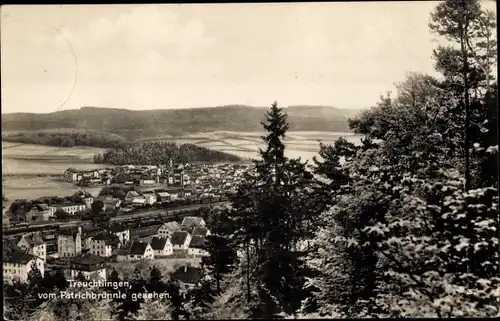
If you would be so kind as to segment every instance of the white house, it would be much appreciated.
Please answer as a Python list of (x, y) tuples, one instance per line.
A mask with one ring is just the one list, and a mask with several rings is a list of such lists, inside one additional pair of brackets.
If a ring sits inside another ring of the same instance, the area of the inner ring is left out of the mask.
[(157, 202), (157, 196), (153, 193), (144, 193), (143, 195), (145, 199), (147, 204), (152, 205)]
[(92, 238), (92, 246), (90, 250), (91, 254), (101, 257), (111, 257), (114, 249), (119, 247), (120, 242), (119, 238), (115, 235), (110, 233), (103, 233)]
[(206, 225), (204, 220), (201, 217), (185, 216), (181, 224), (182, 227), (185, 228), (203, 227)]
[(30, 254), (18, 250), (14, 250), (9, 253), (4, 253), (3, 262), (3, 279), (9, 281), (18, 280), (25, 283), (28, 279), (28, 274), (31, 270), (34, 263), (40, 271), (43, 276), (45, 269), (45, 262), (40, 258)]
[(117, 256), (117, 260), (120, 261), (126, 260), (129, 261), (150, 260), (154, 259), (154, 251), (149, 243), (137, 241), (133, 241), (128, 249), (122, 249)]
[(140, 197), (139, 193), (136, 192), (138, 191), (133, 190), (128, 192), (127, 193), (124, 199), (125, 199), (126, 202), (132, 202), (133, 200), (134, 199)]
[(165, 223), (158, 229), (157, 234), (160, 237), (171, 238), (173, 233), (176, 231), (181, 231), (181, 227), (178, 222), (172, 221), (174, 222), (169, 222)]
[(3, 226), (8, 226), (10, 225), (9, 210), (5, 207), (3, 207), (3, 211), (2, 222)]
[(103, 204), (104, 204), (103, 211), (110, 210), (114, 210), (118, 209), (121, 204), (121, 200), (116, 198), (110, 197), (108, 197), (104, 199)]
[(108, 231), (117, 236), (119, 240), (122, 245), (126, 243), (130, 240), (130, 232), (129, 228), (122, 225), (112, 225), (112, 226), (108, 228)]
[(155, 257), (172, 255), (173, 253), (173, 248), (172, 244), (169, 239), (162, 237), (153, 237), (150, 244), (154, 252)]
[(139, 197), (137, 197), (132, 200), (132, 206), (138, 206), (136, 207), (144, 206), (146, 203), (147, 205), (146, 198), (141, 196)]
[(92, 254), (87, 254), (83, 255), (78, 255), (72, 259), (69, 268), (70, 280), (75, 280), (77, 276), (81, 273), (87, 280), (102, 281), (106, 281), (106, 267), (104, 259)]
[(208, 256), (209, 254), (206, 250), (202, 249), (205, 242), (205, 238), (203, 236), (195, 235), (194, 237), (193, 235), (189, 244), (188, 253), (188, 255), (197, 256)]
[(67, 213), (73, 215), (79, 212), (83, 211), (88, 208), (87, 207), (86, 204), (66, 204), (62, 205), (55, 205), (56, 208), (62, 210)]
[(140, 182), (140, 186), (151, 186), (156, 184), (155, 180), (147, 179), (141, 179)]
[(66, 230), (62, 230), (57, 237), (57, 249), (59, 257), (73, 257), (82, 254), (82, 230), (80, 226), (76, 229), (72, 228)]
[(23, 251), (27, 253), (35, 256), (40, 258), (45, 261), (46, 259), (46, 244), (43, 240), (41, 236), (36, 234), (31, 235), (23, 235), (21, 239), (17, 244)]
[(187, 250), (191, 241), (191, 235), (186, 231), (176, 231), (172, 234), (171, 241), (174, 250)]
[(203, 276), (202, 269), (190, 266), (186, 266), (180, 267), (170, 275), (171, 279), (175, 280), (179, 282), (181, 286), (181, 291), (184, 292), (187, 290), (192, 289), (197, 286), (200, 282)]
[(34, 204), (30, 210), (26, 215), (26, 220), (29, 222), (40, 221), (44, 221), (49, 220), (49, 218), (52, 214), (52, 210), (49, 208), (47, 204)]
[(158, 195), (160, 199), (161, 202), (166, 202), (170, 201), (171, 196), (170, 193), (166, 192), (159, 192)]
[(85, 204), (87, 209), (91, 209), (91, 205), (93, 204), (94, 200), (94, 198), (92, 197), (84, 197), (83, 200)]

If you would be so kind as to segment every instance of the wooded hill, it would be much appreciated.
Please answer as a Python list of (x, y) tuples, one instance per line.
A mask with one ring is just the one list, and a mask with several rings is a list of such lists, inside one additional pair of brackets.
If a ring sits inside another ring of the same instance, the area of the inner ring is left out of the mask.
[[(23, 113), (2, 114), (2, 131), (50, 130), (59, 128), (96, 130), (120, 135), (129, 139), (134, 139), (167, 135), (179, 135), (200, 132), (223, 131), (262, 131), (261, 122), (264, 118), (265, 108), (237, 105), (219, 107), (180, 109), (150, 110), (141, 111), (111, 108), (84, 107), (73, 110), (66, 110), (45, 114)], [(348, 131), (347, 120), (358, 112), (354, 110), (344, 110), (332, 107), (320, 106), (293, 106), (284, 109), (289, 114), (290, 130), (301, 131)]]

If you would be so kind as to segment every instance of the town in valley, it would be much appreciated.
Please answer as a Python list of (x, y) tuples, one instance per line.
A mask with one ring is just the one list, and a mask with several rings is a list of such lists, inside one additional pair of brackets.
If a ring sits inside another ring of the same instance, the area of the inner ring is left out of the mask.
[[(78, 276), (95, 281), (106, 281), (116, 262), (137, 262), (145, 260), (166, 260), (196, 262), (192, 264), (180, 265), (173, 275), (186, 286), (194, 286), (200, 273), (195, 263), (207, 253), (203, 248), (206, 236), (210, 234), (210, 223), (221, 208), (229, 206), (228, 198), (235, 193), (236, 187), (251, 168), (249, 164), (209, 164), (175, 163), (171, 161), (164, 165), (128, 165), (92, 170), (80, 170), (69, 168), (63, 173), (65, 179), (80, 187), (80, 191), (67, 197), (49, 196), (34, 200), (15, 200), (9, 208), (3, 207), (4, 240), (17, 250), (4, 258), (4, 278), (26, 280), (34, 261), (43, 274), (62, 268), (68, 280), (75, 280)], [(86, 186), (101, 187), (99, 195), (93, 195), (85, 190)]]

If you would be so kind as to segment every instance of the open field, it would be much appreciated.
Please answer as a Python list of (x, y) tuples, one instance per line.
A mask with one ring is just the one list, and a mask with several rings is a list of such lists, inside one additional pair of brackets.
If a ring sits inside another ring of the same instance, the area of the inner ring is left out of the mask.
[[(8, 204), (17, 199), (34, 199), (45, 196), (69, 196), (81, 189), (79, 187), (69, 182), (63, 180), (62, 177), (54, 176), (27, 176), (15, 175), (11, 176), (3, 177), (2, 187), (2, 191), (9, 201), (6, 203)], [(86, 190), (93, 194), (98, 194), (102, 188), (97, 187), (85, 187)]]
[[(203, 147), (233, 154), (245, 158), (253, 158), (257, 156), (258, 149), (264, 147), (260, 137), (264, 134), (259, 132), (240, 132), (218, 131), (217, 132), (201, 133), (183, 136), (178, 138), (166, 137), (156, 138), (157, 141), (175, 141), (179, 143), (191, 143)], [(297, 131), (288, 133), (285, 142), (286, 148), (285, 152), (286, 156), (293, 158), (301, 157), (302, 159), (311, 161), (313, 157), (317, 155), (320, 142), (327, 144), (333, 144), (337, 138), (342, 137), (356, 144), (360, 143), (361, 136), (350, 133), (342, 132), (305, 132)]]
[[(44, 196), (69, 196), (80, 189), (76, 186), (63, 180), (62, 175), (67, 168), (71, 167), (83, 169), (88, 168), (97, 168), (106, 166), (92, 163), (93, 155), (101, 151), (99, 148), (83, 147), (62, 148), (47, 146), (2, 142), (2, 191), (10, 202), (16, 199), (32, 199)], [(86, 188), (91, 192), (96, 188)]]

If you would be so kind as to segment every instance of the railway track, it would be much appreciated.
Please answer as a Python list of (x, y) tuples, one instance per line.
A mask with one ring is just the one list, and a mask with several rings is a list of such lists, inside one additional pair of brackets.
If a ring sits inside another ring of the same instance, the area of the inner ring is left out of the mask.
[[(181, 216), (186, 215), (204, 206), (214, 206), (228, 204), (230, 203), (228, 201), (221, 202), (189, 205), (170, 209), (155, 209), (144, 211), (137, 213), (124, 214), (110, 218), (110, 222), (114, 223), (137, 224), (141, 227), (140, 224), (143, 220), (152, 220), (165, 221), (173, 218), (177, 215)], [(8, 228), (3, 230), (3, 236), (13, 236), (25, 233), (34, 232), (42, 232), (46, 233), (55, 232), (60, 229), (82, 225), (91, 224), (91, 221), (73, 220), (74, 221), (62, 222), (54, 222), (43, 224), (37, 223), (18, 228)]]

